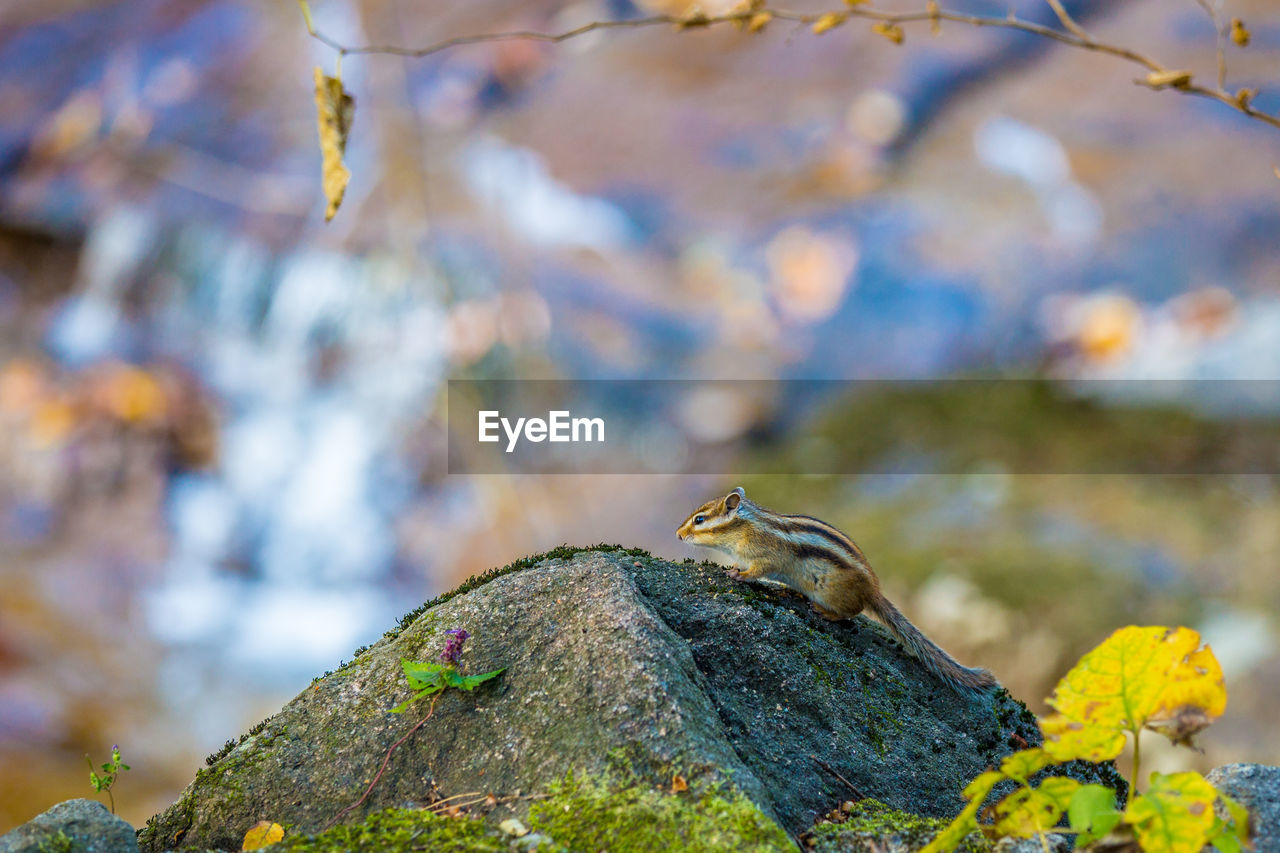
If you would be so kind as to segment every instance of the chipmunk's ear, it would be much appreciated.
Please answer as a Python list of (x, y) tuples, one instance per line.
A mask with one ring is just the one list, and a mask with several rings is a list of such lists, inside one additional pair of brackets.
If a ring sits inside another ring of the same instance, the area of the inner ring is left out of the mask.
[(735, 511), (740, 505), (745, 496), (745, 491), (740, 487), (736, 487), (725, 499), (725, 503), (726, 509), (730, 512)]

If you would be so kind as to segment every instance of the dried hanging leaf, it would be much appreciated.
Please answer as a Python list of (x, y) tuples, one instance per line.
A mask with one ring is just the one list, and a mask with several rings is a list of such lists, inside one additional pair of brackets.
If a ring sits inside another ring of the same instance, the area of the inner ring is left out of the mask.
[(1150, 72), (1143, 81), (1147, 86), (1157, 89), (1168, 87), (1179, 88), (1187, 86), (1192, 80), (1192, 72), (1183, 70), (1168, 70), (1170, 71)]
[(351, 174), (342, 162), (352, 122), (354, 109), (354, 98), (344, 89), (340, 78), (326, 76), (317, 66), (314, 71), (318, 127), (322, 154), (322, 186), (327, 202), (325, 221), (332, 220), (342, 201)]
[(1230, 26), (1230, 36), (1232, 41), (1239, 47), (1246, 47), (1250, 43), (1251, 37), (1251, 33), (1239, 18), (1232, 18)]
[(932, 35), (937, 36), (941, 34), (940, 6), (936, 0), (928, 0), (926, 7), (926, 11), (930, 17), (930, 26)]
[(284, 838), (284, 831), (281, 825), (267, 820), (263, 820), (257, 823), (246, 832), (242, 844), (242, 851), (257, 851), (279, 842)]
[(749, 20), (746, 27), (748, 32), (753, 33), (760, 32), (774, 17), (771, 13), (766, 11), (754, 14)]
[(886, 38), (896, 44), (901, 45), (904, 40), (904, 33), (901, 27), (897, 24), (885, 22), (878, 22), (872, 25), (872, 31)]
[(1214, 803), (1218, 796), (1216, 790), (1197, 772), (1185, 772), (1168, 775), (1153, 773), (1149, 789), (1129, 804), (1125, 811), (1125, 820), (1132, 826), (1144, 853), (1198, 853), (1208, 841), (1215, 824)]
[(812, 30), (814, 34), (820, 35), (841, 25), (847, 20), (847, 15), (836, 13), (826, 13), (819, 17), (812, 26)]

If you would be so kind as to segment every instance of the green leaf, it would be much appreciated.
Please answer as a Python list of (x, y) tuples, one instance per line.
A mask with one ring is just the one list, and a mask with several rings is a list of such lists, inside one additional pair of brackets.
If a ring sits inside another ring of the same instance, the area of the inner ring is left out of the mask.
[(1148, 790), (1130, 802), (1125, 812), (1125, 820), (1132, 825), (1139, 844), (1146, 853), (1198, 853), (1208, 842), (1216, 820), (1213, 805), (1219, 794), (1198, 772), (1185, 772), (1168, 775), (1153, 772)]
[(1243, 847), (1251, 847), (1249, 814), (1246, 808), (1226, 795), (1218, 791), (1218, 797), (1228, 815), (1228, 819), (1224, 820), (1216, 815), (1214, 824), (1209, 841), (1223, 853), (1241, 853)]
[(461, 688), (464, 686), (465, 681), (464, 677), (460, 674), (456, 668), (451, 667), (444, 670), (442, 674), (444, 682), (447, 686)]
[(1073, 795), (1067, 809), (1068, 818), (1071, 828), (1079, 833), (1077, 840), (1078, 845), (1088, 844), (1110, 832), (1122, 820), (1122, 814), (1116, 810), (1116, 797), (1113, 789), (1097, 784), (1081, 786)]
[(475, 689), (478, 685), (495, 677), (505, 671), (506, 667), (480, 674), (463, 677), (463, 683), (460, 685), (462, 689), (470, 691)]
[(412, 704), (420, 699), (445, 689), (443, 685), (433, 685), (421, 690), (411, 697), (395, 707), (389, 710), (390, 713), (402, 713)]
[(1243, 847), (1240, 841), (1230, 827), (1228, 822), (1217, 819), (1209, 841), (1220, 853), (1243, 853)]
[(442, 674), (448, 667), (438, 663), (402, 659), (401, 662), (404, 673), (411, 688), (419, 690), (431, 687), (443, 687)]

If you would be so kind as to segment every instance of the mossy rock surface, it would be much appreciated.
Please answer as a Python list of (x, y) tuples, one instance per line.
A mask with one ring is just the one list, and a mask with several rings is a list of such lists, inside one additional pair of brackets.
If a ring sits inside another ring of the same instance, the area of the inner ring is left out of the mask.
[(734, 582), (712, 564), (671, 563), (632, 551), (560, 549), (554, 559), (521, 561), (515, 569), (431, 606), (337, 671), (317, 681), (196, 777), (176, 804), (153, 818), (138, 836), (144, 852), (189, 847), (237, 849), (245, 829), (266, 818), (312, 835), (361, 796), (390, 746), (423, 718), (428, 701), (397, 715), (387, 711), (410, 695), (399, 660), (436, 660), (449, 628), (464, 628), (473, 635), (462, 658), (466, 673), (506, 667), (505, 673), (468, 694), (454, 689), (441, 694), (432, 718), (393, 753), (385, 773), (364, 803), (342, 820), (355, 825), (381, 810), (425, 805), (438, 798), (478, 791), (497, 796), (490, 823), (514, 815), (526, 820), (536, 799), (562, 784), (567, 774), (629, 779), (657, 790), (681, 776), (695, 796), (718, 787), (743, 793), (769, 819), (798, 834), (854, 792), (927, 817), (958, 813), (962, 786), (1017, 745), (1039, 739), (1032, 715), (1006, 694), (964, 697), (937, 682), (878, 626), (863, 618), (833, 625), (810, 615), (804, 601), (784, 592)]

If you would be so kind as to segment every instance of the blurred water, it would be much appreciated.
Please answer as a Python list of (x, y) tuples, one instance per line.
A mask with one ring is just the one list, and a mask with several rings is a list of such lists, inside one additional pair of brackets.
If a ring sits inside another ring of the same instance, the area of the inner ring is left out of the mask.
[[(241, 672), (255, 670), (293, 680), (326, 668), (356, 645), (377, 636), (395, 614), (385, 583), (398, 555), (395, 519), (413, 492), (413, 474), (398, 464), (406, 431), (428, 411), (443, 373), (442, 313), (436, 284), (424, 264), (411, 268), (377, 255), (355, 257), (315, 250), (275, 256), (248, 238), (190, 225), (172, 236), (144, 211), (121, 207), (91, 226), (80, 273), (84, 286), (62, 306), (48, 330), (49, 349), (68, 364), (142, 356), (180, 361), (202, 379), (222, 403), (222, 447), (216, 472), (183, 474), (173, 481), (166, 501), (170, 540), (163, 580), (146, 594), (148, 624), (157, 637), (178, 647), (223, 655)], [(129, 285), (139, 277), (174, 282), (140, 314), (127, 318), (121, 306)], [(163, 238), (176, 247), (156, 261), (152, 255)], [(145, 354), (137, 343), (138, 327), (147, 327)]]

